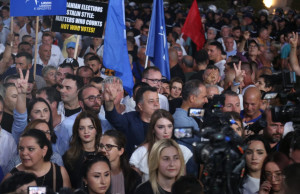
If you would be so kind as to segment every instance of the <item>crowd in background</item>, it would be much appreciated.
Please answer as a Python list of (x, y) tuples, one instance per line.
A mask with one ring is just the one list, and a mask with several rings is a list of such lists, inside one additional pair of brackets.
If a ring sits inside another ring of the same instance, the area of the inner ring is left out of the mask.
[[(294, 118), (276, 120), (272, 111), (275, 106), (289, 106), (300, 112), (299, 102), (300, 16), (299, 10), (276, 8), (274, 15), (266, 10), (254, 10), (251, 6), (234, 9), (224, 10), (212, 5), (199, 7), (205, 38), (205, 45), (201, 50), (197, 50), (197, 46), (190, 38), (184, 39), (181, 31), (188, 13), (179, 3), (174, 4), (164, 3), (164, 8), (171, 80), (167, 80), (150, 60), (146, 63), (146, 49), (151, 17), (151, 5), (126, 2), (125, 7), (127, 46), (134, 81), (133, 96), (129, 96), (123, 88), (122, 80), (116, 76), (113, 70), (105, 68), (103, 60), (105, 33), (102, 38), (96, 37), (79, 36), (81, 42), (77, 46), (76, 41), (78, 35), (51, 31), (52, 16), (40, 17), (40, 29), (35, 29), (35, 17), (10, 17), (9, 3), (1, 2), (0, 37), (0, 180), (0, 193), (26, 193), (29, 186), (47, 187), (47, 192), (66, 193), (70, 192), (79, 193), (164, 194), (205, 193), (207, 187), (201, 183), (201, 165), (195, 161), (193, 142), (209, 140), (195, 136), (184, 141), (173, 138), (174, 129), (191, 128), (197, 132), (204, 128), (210, 118), (188, 116), (189, 108), (209, 109), (215, 95), (224, 97), (224, 103), (219, 109), (230, 122), (230, 129), (235, 137), (247, 145), (244, 151), (245, 167), (238, 184), (233, 185), (239, 193), (248, 194), (260, 193), (297, 194), (299, 189), (300, 172), (300, 142), (299, 123), (295, 122), (300, 115), (294, 114)], [(295, 83), (286, 83), (288, 79), (283, 79), (283, 74), (295, 78)], [(259, 128), (255, 124), (265, 120), (265, 126)], [(76, 45), (78, 49), (77, 56), (74, 56)], [(36, 67), (33, 66), (36, 53)]]

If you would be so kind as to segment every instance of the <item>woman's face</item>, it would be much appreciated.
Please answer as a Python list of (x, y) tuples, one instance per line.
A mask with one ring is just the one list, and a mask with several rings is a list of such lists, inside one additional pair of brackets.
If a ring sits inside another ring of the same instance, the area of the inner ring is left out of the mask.
[(100, 142), (100, 151), (105, 153), (105, 154), (111, 163), (115, 162), (119, 162), (121, 156), (124, 152), (124, 148), (118, 149), (118, 145), (117, 145), (114, 137), (110, 137), (110, 136), (105, 135), (101, 137)]
[(43, 102), (39, 102), (35, 103), (31, 111), (30, 116), (30, 117), (32, 121), (37, 119), (41, 119), (46, 121), (49, 122), (50, 118), (50, 111), (47, 105)]
[(154, 131), (155, 139), (157, 140), (166, 139), (170, 139), (172, 136), (173, 129), (173, 125), (171, 121), (166, 118), (161, 118), (159, 119), (158, 119), (154, 127)]
[(108, 189), (110, 185), (111, 177), (111, 173), (109, 167), (105, 162), (100, 161), (98, 162), (93, 164), (87, 173), (86, 179), (84, 179), (85, 184), (88, 186), (89, 193), (92, 194), (105, 194), (105, 193)]
[(19, 155), (23, 165), (24, 165), (25, 168), (29, 168), (33, 167), (38, 164), (45, 161), (43, 159), (46, 154), (48, 149), (47, 146), (44, 146), (44, 148), (40, 148), (40, 147), (37, 143), (36, 139), (32, 137), (28, 136), (26, 137), (21, 137), (19, 143), (19, 148), (18, 146), (19, 151)]
[(51, 142), (51, 132), (48, 125), (45, 123), (39, 123), (33, 128), (40, 130), (44, 132), (48, 140)]
[(269, 181), (272, 186), (271, 189), (272, 191), (276, 191), (277, 192), (281, 190), (282, 176), (282, 172), (276, 163), (272, 162), (268, 162), (265, 166), (265, 177), (267, 181)]
[(242, 137), (243, 133), (242, 124), (238, 119), (236, 122), (236, 123), (231, 125), (231, 127), (238, 135)]
[(172, 98), (176, 98), (180, 97), (182, 90), (182, 84), (178, 82), (174, 82), (171, 87), (170, 95)]
[(253, 140), (252, 142), (251, 140), (246, 151), (246, 164), (250, 172), (256, 172), (261, 170), (265, 157), (266, 159), (267, 154), (263, 143), (260, 141)]
[(178, 151), (175, 147), (171, 146), (171, 147), (164, 148), (161, 153), (159, 161), (158, 172), (159, 175), (157, 176), (160, 176), (166, 179), (172, 179), (176, 177), (179, 173), (181, 165), (180, 157)]
[(95, 141), (97, 133), (96, 129), (93, 124), (90, 118), (84, 118), (80, 120), (79, 125), (79, 129), (78, 129), (80, 140), (81, 138), (82, 143), (95, 143)]

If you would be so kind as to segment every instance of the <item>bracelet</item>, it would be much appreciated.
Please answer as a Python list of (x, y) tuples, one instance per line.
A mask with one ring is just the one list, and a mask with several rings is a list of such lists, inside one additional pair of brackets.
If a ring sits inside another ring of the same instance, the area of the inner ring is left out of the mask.
[(233, 79), (233, 86), (239, 86), (240, 84), (240, 82), (235, 82)]

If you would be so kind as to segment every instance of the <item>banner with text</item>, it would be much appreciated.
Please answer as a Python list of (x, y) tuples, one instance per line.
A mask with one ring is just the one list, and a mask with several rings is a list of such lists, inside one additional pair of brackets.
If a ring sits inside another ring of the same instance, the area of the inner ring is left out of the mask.
[(87, 1), (75, 0), (67, 0), (67, 14), (64, 16), (55, 16), (52, 27), (52, 30), (58, 32), (76, 34), (98, 37), (102, 37), (104, 26), (106, 20), (107, 14), (107, 4), (98, 2)]
[(66, 13), (66, 0), (10, 0), (10, 16), (34, 16), (53, 15), (65, 15)]

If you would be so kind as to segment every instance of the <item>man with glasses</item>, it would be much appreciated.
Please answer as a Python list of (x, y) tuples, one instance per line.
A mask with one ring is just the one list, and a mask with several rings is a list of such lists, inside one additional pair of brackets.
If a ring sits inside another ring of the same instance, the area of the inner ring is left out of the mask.
[(271, 149), (271, 153), (272, 152), (278, 151), (280, 142), (282, 139), (284, 128), (285, 123), (279, 122), (274, 122), (272, 119), (271, 109), (267, 109), (264, 114), (265, 114), (267, 123), (267, 127), (263, 130), (263, 135), (270, 145)]
[[(78, 93), (79, 104), (82, 109), (82, 110), (87, 111), (87, 110), (97, 114), (101, 122), (102, 132), (104, 133), (105, 131), (113, 128), (110, 124), (105, 118), (105, 116), (102, 111), (101, 113), (100, 111), (102, 104), (102, 95), (101, 95), (99, 90), (94, 86), (90, 85), (86, 85), (80, 89)], [(69, 141), (72, 135), (72, 130), (74, 122), (76, 118), (79, 113), (77, 113), (67, 118), (61, 123), (60, 128), (57, 132), (59, 148), (59, 152), (62, 156), (69, 147)]]
[(142, 78), (142, 82), (144, 82), (148, 84), (152, 87), (155, 87), (157, 90), (159, 98), (160, 108), (160, 109), (164, 109), (168, 111), (169, 111), (169, 105), (168, 100), (165, 95), (159, 94), (160, 87), (161, 89), (162, 79), (162, 75), (159, 69), (160, 68), (158, 68), (154, 66), (150, 66), (152, 67), (148, 67), (143, 71)]

